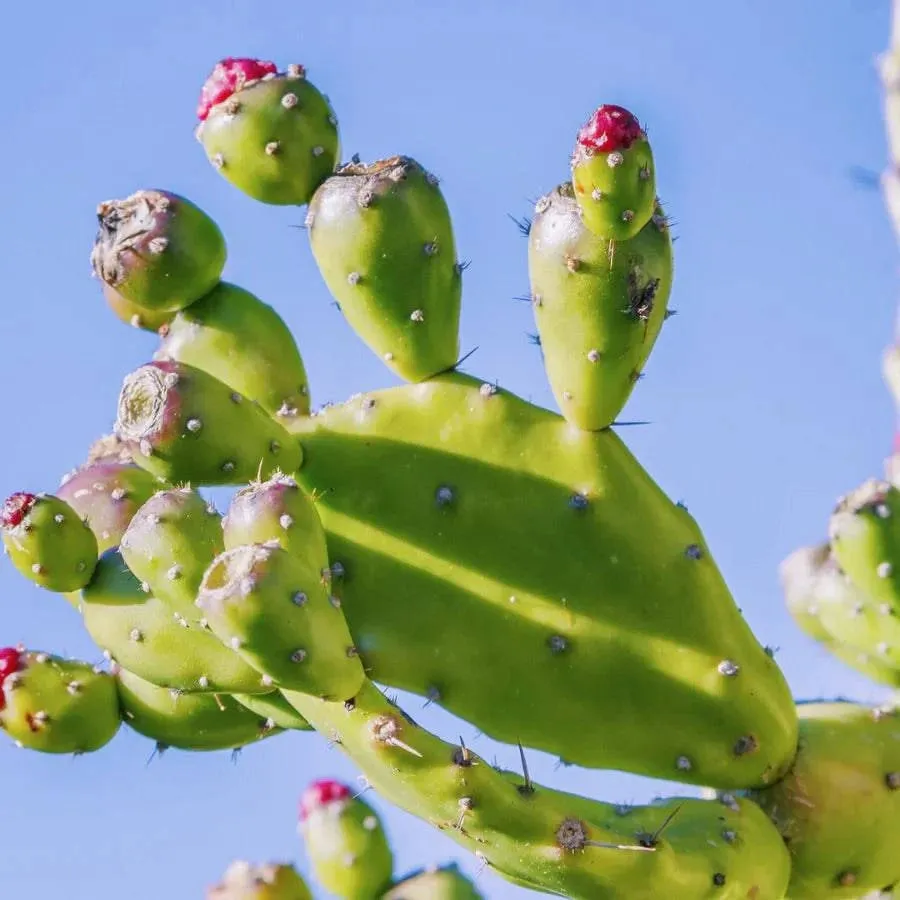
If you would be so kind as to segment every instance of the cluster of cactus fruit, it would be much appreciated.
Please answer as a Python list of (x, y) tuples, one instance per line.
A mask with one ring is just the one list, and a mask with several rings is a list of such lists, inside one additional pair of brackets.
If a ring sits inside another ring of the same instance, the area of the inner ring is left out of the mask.
[[(393, 855), (383, 826), (374, 809), (346, 785), (332, 780), (321, 780), (309, 785), (300, 800), (299, 828), (315, 880), (332, 896), (341, 900), (482, 900), (482, 896), (455, 865), (432, 866), (395, 879)], [(206, 895), (207, 900), (311, 900), (312, 896), (306, 882), (293, 865), (286, 863), (253, 864), (246, 861), (236, 861), (228, 868), (220, 882), (210, 887)]]
[[(92, 263), (109, 307), (125, 322), (160, 335), (155, 356), (123, 378), (113, 433), (100, 438), (54, 493), (15, 493), (2, 507), (0, 530), (9, 560), (26, 578), (72, 602), (108, 663), (98, 667), (23, 647), (0, 649), (0, 728), (23, 748), (63, 754), (98, 751), (125, 725), (164, 746), (200, 751), (235, 749), (292, 730), (313, 730), (342, 748), (379, 796), (441, 830), (506, 880), (536, 891), (573, 898), (813, 900), (888, 896), (900, 879), (900, 715), (850, 702), (797, 703), (775, 661), (745, 623), (695, 520), (660, 489), (613, 429), (669, 314), (674, 259), (668, 220), (657, 199), (657, 172), (647, 133), (630, 111), (601, 105), (577, 133), (568, 180), (540, 197), (528, 232), (530, 299), (558, 415), (460, 370), (459, 324), (465, 264), (458, 260), (450, 215), (437, 178), (409, 156), (341, 164), (337, 117), (301, 67), (230, 57), (217, 64), (202, 90), (196, 135), (216, 172), (261, 203), (305, 206), (308, 241), (322, 278), (354, 331), (403, 383), (314, 411), (301, 352), (279, 313), (248, 291), (222, 280), (227, 245), (220, 227), (189, 199), (161, 189), (100, 204)], [(900, 486), (871, 482), (839, 504), (827, 544), (797, 553), (784, 568), (787, 599), (802, 628), (860, 670), (886, 684), (900, 685), (900, 640), (892, 640), (900, 599)], [(334, 783), (314, 786), (302, 803), (301, 826), (317, 877), (328, 891), (351, 900), (479, 897), (473, 886), (451, 868), (394, 881), (388, 844), (370, 807)], [(499, 741), (547, 752), (578, 766), (621, 770), (705, 788), (705, 794), (622, 807), (554, 790), (488, 764), (462, 742), (447, 742), (418, 725), (382, 688), (402, 689), (440, 705)], [(239, 864), (207, 895), (218, 900), (307, 898), (310, 893), (292, 866)], [(203, 495), (208, 487), (235, 488), (224, 514)], [(900, 354), (888, 369), (900, 399)]]

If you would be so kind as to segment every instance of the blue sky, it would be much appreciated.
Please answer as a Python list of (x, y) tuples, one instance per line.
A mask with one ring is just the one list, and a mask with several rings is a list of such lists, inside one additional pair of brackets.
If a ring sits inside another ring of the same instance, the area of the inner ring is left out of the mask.
[[(122, 376), (152, 355), (154, 338), (123, 326), (107, 311), (88, 266), (97, 202), (151, 186), (187, 195), (221, 222), (231, 250), (225, 276), (277, 307), (297, 335), (317, 404), (396, 382), (331, 306), (301, 230), (302, 211), (254, 204), (215, 175), (192, 136), (196, 98), (208, 70), (223, 55), (251, 55), (307, 65), (311, 80), (330, 96), (340, 120), (345, 156), (411, 155), (441, 176), (461, 255), (473, 261), (465, 280), (462, 346), (479, 348), (468, 370), (552, 408), (528, 305), (510, 299), (528, 290), (526, 243), (506, 215), (529, 215), (531, 200), (568, 176), (568, 154), (578, 125), (602, 101), (627, 105), (647, 124), (656, 152), (659, 191), (676, 224), (675, 318), (669, 321), (623, 418), (652, 421), (620, 432), (656, 480), (697, 517), (740, 606), (762, 641), (775, 647), (797, 697), (848, 695), (867, 701), (884, 693), (825, 655), (793, 627), (784, 609), (775, 569), (792, 548), (821, 538), (834, 497), (880, 471), (893, 434), (895, 411), (880, 376), (880, 354), (892, 336), (897, 295), (896, 246), (878, 191), (860, 187), (848, 173), (855, 167), (879, 171), (885, 159), (880, 87), (873, 62), (888, 38), (888, 3), (865, 0), (822, 0), (647, 0), (506, 4), (496, 0), (331, 4), (159, 0), (149, 5), (94, 0), (91, 4), (16, 4), (5, 12), (0, 282), (3, 286), (0, 491), (53, 489), (94, 438), (110, 428)], [(198, 897), (234, 857), (303, 859), (295, 829), (295, 798), (312, 777), (355, 778), (354, 768), (316, 735), (284, 735), (243, 753), (235, 765), (226, 754), (169, 754), (147, 765), (151, 744), (125, 731), (105, 751), (75, 760), (27, 754), (0, 740), (4, 805), (0, 878), (3, 896), (102, 898)], [(7, 563), (0, 567), (0, 645), (22, 642), (52, 651), (97, 658), (76, 614), (60, 598), (28, 586)], [(645, 800), (670, 787), (615, 773), (555, 770), (552, 759), (530, 755), (537, 780), (618, 802)], [(473, 873), (475, 863), (427, 826), (376, 801), (396, 844), (399, 870), (456, 857)], [(513, 767), (517, 752), (476, 737), (473, 729), (434, 711), (424, 722)], [(477, 883), (490, 899), (527, 896), (486, 872)]]

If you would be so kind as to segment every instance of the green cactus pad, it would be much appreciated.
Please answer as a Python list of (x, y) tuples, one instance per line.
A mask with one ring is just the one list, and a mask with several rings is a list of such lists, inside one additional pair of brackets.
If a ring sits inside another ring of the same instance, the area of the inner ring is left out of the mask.
[[(889, 686), (900, 687), (900, 628), (849, 582), (833, 560), (828, 542), (814, 546), (803, 547), (790, 554), (779, 567), (779, 575), (788, 611), (799, 628), (843, 663), (875, 681)], [(885, 625), (896, 638), (890, 644), (885, 641)]]
[(255, 200), (273, 205), (306, 205), (318, 186), (332, 173), (340, 153), (340, 141), (336, 117), (327, 99), (307, 78), (303, 66), (291, 65), (286, 72), (244, 82), (242, 87), (211, 108), (198, 126), (195, 133), (212, 165), (231, 184)]
[(100, 225), (91, 256), (91, 262), (95, 275), (131, 305), (155, 315), (182, 309), (199, 299), (216, 285), (222, 274), (227, 254), (224, 236), (216, 223), (202, 210), (185, 198), (171, 192), (158, 190), (141, 190), (122, 200), (107, 201), (100, 204), (97, 213)]
[(766, 785), (786, 772), (795, 751), (797, 722), (794, 703), (783, 675), (742, 618), (695, 521), (684, 508), (670, 501), (613, 431), (577, 432), (559, 416), (466, 375), (451, 372), (427, 383), (372, 392), (297, 424), (307, 463), (296, 477), (315, 500), (326, 531), (331, 563), (342, 571), (339, 588), (347, 620), (368, 673), (377, 682), (427, 696), (497, 740), (535, 747), (574, 763), (726, 788)]
[(570, 183), (564, 183), (538, 201), (529, 237), (529, 265), (534, 313), (548, 377), (556, 400), (564, 416), (577, 427), (593, 431), (608, 427), (626, 404), (657, 339), (666, 316), (673, 275), (673, 254), (668, 227), (660, 210), (633, 239), (619, 245), (613, 254), (610, 243), (584, 228)]
[(216, 556), (224, 550), (221, 517), (212, 504), (191, 488), (185, 487), (157, 492), (138, 510), (121, 540), (120, 551), (125, 563), (138, 580), (148, 585), (151, 593), (188, 621), (194, 623), (200, 622), (200, 614), (195, 604), (197, 593), (205, 571)]
[(435, 178), (411, 158), (398, 156), (370, 164), (345, 164), (319, 188), (311, 201), (307, 221), (311, 248), (322, 277), (352, 328), (392, 371), (408, 381), (419, 382), (456, 365), (459, 357), (459, 327), (462, 285), (449, 210)]
[(286, 696), (320, 733), (334, 741), (358, 766), (370, 785), (387, 801), (431, 823), (508, 880), (577, 900), (694, 900), (699, 897), (782, 900), (790, 871), (789, 857), (775, 828), (758, 807), (748, 801), (717, 802), (675, 797), (650, 806), (624, 809), (545, 788), (512, 773), (497, 770), (466, 748), (449, 745), (415, 724), (370, 682), (349, 703), (328, 702), (288, 691)]
[(266, 477), (278, 467), (290, 472), (300, 466), (302, 455), (298, 445), (283, 428), (260, 407), (209, 374), (187, 364), (170, 361), (157, 361), (144, 365), (125, 377), (119, 398), (115, 432), (132, 451), (136, 463), (150, 472), (171, 482), (185, 482), (197, 485), (228, 485), (245, 483), (255, 477)]
[(214, 633), (276, 685), (325, 697), (351, 697), (358, 688), (364, 676), (340, 606), (330, 598), (321, 568), (312, 567), (273, 543), (237, 547), (218, 556), (206, 571), (196, 601)]
[(310, 410), (308, 380), (301, 356), (290, 330), (276, 311), (249, 292), (232, 284), (220, 282), (208, 295), (177, 314), (165, 332), (154, 359), (184, 362), (207, 372), (251, 400), (255, 400), (270, 414), (279, 417), (307, 415)]
[(278, 473), (266, 482), (255, 482), (236, 492), (223, 520), (224, 541), (227, 550), (247, 544), (264, 543), (275, 540), (295, 557), (303, 560), (305, 564), (320, 571), (329, 567), (326, 540), (321, 521), (312, 498), (298, 485), (294, 478)]
[(37, 494), (17, 493), (8, 497), (0, 511), (0, 532), (5, 550), (17, 571), (36, 584), (48, 590), (63, 593), (79, 590), (89, 582), (96, 565), (99, 553), (97, 540), (90, 528), (69, 504), (57, 496), (44, 493)]
[(280, 729), (291, 730), (309, 731), (313, 728), (296, 710), (279, 691), (273, 691), (269, 693), (249, 695), (245, 694), (233, 694), (233, 699), (262, 718), (272, 722)]
[(345, 900), (379, 900), (390, 885), (393, 868), (393, 856), (382, 823), (373, 809), (361, 797), (355, 797), (347, 786), (331, 780), (323, 780), (310, 784), (300, 801), (300, 831), (316, 880), (330, 893)]
[(887, 482), (871, 479), (839, 501), (829, 523), (829, 534), (833, 554), (837, 562), (853, 584), (877, 605), (884, 604), (892, 616), (900, 616), (900, 490)]
[(206, 900), (314, 900), (306, 884), (293, 866), (286, 864), (272, 863), (260, 865), (254, 865), (244, 861), (237, 861), (228, 868), (221, 882), (209, 888), (206, 893)]
[(156, 686), (119, 667), (116, 679), (124, 723), (136, 732), (155, 741), (161, 747), (197, 751), (212, 751), (240, 748), (281, 732), (274, 722), (257, 715), (228, 695), (188, 694)]
[(382, 900), (484, 900), (483, 895), (478, 892), (470, 880), (454, 865), (450, 865), (420, 871), (406, 876), (383, 895)]
[(571, 160), (572, 180), (585, 227), (597, 236), (613, 241), (627, 241), (639, 233), (651, 219), (656, 203), (656, 176), (652, 151), (645, 133), (631, 113), (621, 107), (605, 105), (597, 109), (579, 132)]
[(894, 711), (873, 709), (848, 702), (799, 704), (800, 740), (797, 757), (788, 776), (777, 785), (747, 795), (769, 815), (783, 837), (792, 858), (791, 882), (786, 895), (791, 900), (852, 900), (869, 891), (900, 881), (900, 856), (896, 853), (900, 834), (900, 716)]
[(54, 754), (77, 754), (97, 751), (110, 742), (118, 731), (121, 723), (115, 681), (110, 675), (83, 662), (21, 648), (0, 649), (0, 729), (19, 745), (27, 749)]
[(272, 686), (264, 684), (262, 675), (202, 626), (191, 627), (189, 622), (143, 588), (140, 582), (127, 567), (118, 549), (111, 549), (102, 555), (91, 583), (81, 593), (81, 607), (85, 625), (92, 638), (105, 653), (125, 669), (158, 686), (187, 692), (238, 693), (256, 694), (271, 692)]

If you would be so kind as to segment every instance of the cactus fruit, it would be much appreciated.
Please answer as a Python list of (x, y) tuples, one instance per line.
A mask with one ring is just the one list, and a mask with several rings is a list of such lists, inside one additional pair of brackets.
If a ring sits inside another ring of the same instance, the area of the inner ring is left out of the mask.
[(186, 482), (209, 485), (225, 485), (245, 483), (255, 476), (268, 476), (278, 466), (287, 471), (296, 470), (302, 459), (301, 451), (285, 430), (260, 407), (209, 374), (189, 365), (172, 361), (155, 361), (141, 367), (126, 376), (120, 393), (115, 433), (133, 453), (136, 463), (150, 472), (171, 482)]
[(66, 475), (55, 495), (67, 503), (92, 531), (97, 541), (99, 554), (118, 544), (137, 510), (162, 487), (156, 478), (133, 463), (112, 458), (102, 458), (86, 464)]
[[(894, 662), (888, 655), (889, 649), (884, 647), (881, 633), (884, 617), (867, 598), (860, 594), (839, 570), (830, 552), (830, 545), (825, 542), (814, 546), (802, 547), (792, 552), (779, 566), (779, 576), (789, 614), (802, 632), (825, 648), (843, 663), (879, 683), (900, 688), (900, 654)], [(895, 652), (900, 653), (900, 643)]]
[(314, 502), (298, 485), (294, 478), (278, 473), (265, 482), (254, 482), (236, 492), (222, 522), (226, 550), (244, 545), (276, 541), (295, 557), (302, 559), (304, 563), (321, 571), (328, 568), (328, 555), (325, 535)]
[[(368, 673), (377, 682), (428, 696), (495, 739), (545, 750), (578, 765), (621, 769), (663, 778), (730, 788), (771, 783), (788, 769), (796, 744), (796, 711), (786, 680), (741, 616), (691, 515), (667, 498), (613, 431), (575, 433), (563, 418), (461, 373), (448, 373), (421, 385), (404, 385), (367, 394), (295, 424), (307, 461), (295, 477), (316, 500), (326, 531), (331, 562), (342, 567), (340, 590), (347, 620)], [(496, 666), (498, 647), (505, 647), (503, 668)], [(442, 635), (439, 641), (422, 641), (432, 630)]]
[(40, 752), (58, 754), (79, 754), (99, 750), (113, 739), (120, 727), (119, 708), (115, 682), (109, 673), (96, 669), (85, 663), (40, 652), (8, 647), (0, 650), (0, 728), (20, 746)]
[(275, 310), (244, 289), (221, 281), (210, 293), (175, 316), (166, 330), (154, 359), (173, 360), (188, 364), (207, 372), (251, 400), (257, 401), (270, 415), (287, 417), (308, 414), (310, 409), (308, 382), (303, 362), (291, 332)]
[(175, 314), (173, 311), (156, 311), (146, 310), (127, 299), (107, 284), (102, 283), (102, 292), (108, 306), (120, 321), (134, 328), (151, 332), (158, 332), (166, 327)]
[(304, 881), (292, 865), (272, 863), (261, 865), (253, 865), (245, 861), (238, 861), (229, 866), (222, 880), (207, 890), (205, 900), (314, 900)]
[(533, 308), (547, 373), (556, 400), (565, 418), (580, 429), (592, 431), (608, 427), (624, 407), (652, 350), (665, 319), (673, 275), (672, 245), (667, 223), (659, 207), (651, 220), (613, 255), (608, 240), (597, 236), (584, 227), (570, 182), (560, 185), (538, 201), (529, 236), (529, 264)]
[(869, 708), (849, 702), (799, 704), (801, 742), (791, 772), (776, 786), (746, 794), (770, 816), (787, 844), (792, 860), (791, 882), (786, 895), (791, 900), (849, 900), (869, 891), (900, 881), (900, 858), (895, 851), (900, 834), (900, 718), (896, 711)]
[(572, 180), (578, 206), (582, 210), (584, 226), (595, 235), (613, 242), (630, 240), (644, 228), (653, 216), (656, 203), (656, 177), (652, 150), (644, 130), (631, 112), (620, 106), (605, 104), (597, 108), (578, 133), (571, 161)]
[(56, 496), (44, 493), (36, 494), (17, 492), (8, 497), (0, 510), (0, 530), (4, 547), (16, 569), (27, 578), (47, 590), (62, 593), (79, 590), (89, 582), (99, 555), (97, 539), (89, 527), (68, 503)]
[(115, 675), (123, 719), (132, 730), (155, 741), (160, 748), (172, 748), (195, 751), (212, 751), (240, 748), (278, 734), (281, 730), (274, 721), (260, 717), (228, 695), (189, 694), (156, 686), (119, 667)]
[(93, 639), (110, 657), (127, 670), (156, 685), (181, 691), (249, 694), (266, 693), (273, 689), (264, 683), (260, 673), (203, 627), (190, 627), (190, 623), (166, 604), (146, 591), (124, 562), (118, 548), (112, 548), (101, 556), (91, 583), (81, 593), (81, 608), (85, 626)]
[(854, 585), (877, 605), (884, 605), (893, 617), (900, 615), (900, 500), (900, 490), (887, 482), (875, 479), (871, 479), (840, 500), (829, 522), (829, 535), (834, 558)]
[(698, 897), (753, 897), (757, 900), (781, 900), (790, 872), (788, 853), (762, 810), (749, 801), (730, 800), (729, 804), (685, 798), (622, 811), (608, 805), (545, 788), (512, 773), (497, 771), (465, 747), (448, 744), (419, 727), (369, 682), (349, 701), (331, 702), (288, 691), (285, 695), (318, 731), (332, 739), (359, 767), (369, 783), (386, 800), (435, 824), (451, 839), (474, 852), (501, 876), (533, 888), (578, 900), (624, 900), (640, 896), (649, 900), (693, 900)]
[(353, 695), (363, 681), (363, 671), (340, 607), (328, 593), (320, 568), (312, 567), (273, 543), (238, 546), (221, 554), (206, 569), (196, 602), (214, 634), (262, 673), (267, 683), (320, 696), (345, 698)]
[(482, 896), (456, 866), (451, 865), (426, 869), (407, 875), (382, 896), (381, 900), (483, 900)]
[(393, 856), (380, 820), (371, 807), (359, 797), (355, 797), (346, 785), (330, 780), (319, 780), (310, 785), (301, 797), (299, 829), (317, 880), (331, 893), (345, 900), (379, 900), (390, 885), (393, 866)]
[(101, 203), (98, 208), (99, 229), (91, 256), (91, 262), (96, 276), (130, 304), (153, 315), (182, 309), (199, 299), (216, 285), (220, 278), (226, 261), (226, 244), (219, 226), (202, 210), (184, 197), (164, 190), (141, 190), (122, 200), (112, 200)]
[(231, 184), (258, 201), (278, 205), (306, 205), (319, 185), (330, 175), (339, 157), (340, 145), (337, 121), (328, 101), (307, 78), (303, 66), (290, 64), (285, 72), (279, 72), (271, 62), (242, 58), (226, 58), (217, 63), (203, 86), (197, 112), (200, 121), (195, 133), (215, 169)]
[(351, 327), (394, 373), (411, 382), (422, 381), (456, 365), (459, 355), (459, 329), (463, 267), (458, 263), (450, 214), (436, 178), (408, 156), (395, 156), (369, 165), (353, 163), (342, 166), (318, 188), (310, 204), (307, 221), (311, 249), (321, 274)]
[(200, 614), (195, 604), (197, 593), (205, 571), (214, 558), (225, 549), (222, 533), (221, 518), (214, 507), (195, 490), (184, 487), (157, 492), (137, 511), (122, 538), (119, 549), (126, 564), (137, 579), (148, 586), (151, 593), (177, 614), (193, 624), (199, 622)]

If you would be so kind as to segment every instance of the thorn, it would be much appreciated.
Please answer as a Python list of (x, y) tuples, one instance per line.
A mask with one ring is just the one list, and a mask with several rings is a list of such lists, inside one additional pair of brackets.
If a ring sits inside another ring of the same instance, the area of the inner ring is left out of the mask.
[(534, 787), (529, 774), (525, 753), (521, 741), (517, 741), (524, 778), (525, 783), (518, 788), (520, 794), (529, 794), (534, 793)]
[(476, 346), (466, 353), (454, 364), (441, 372), (437, 373), (438, 375), (457, 370), (459, 366), (460, 366), (480, 348)]
[(515, 301), (521, 302), (525, 302), (530, 304), (533, 303), (533, 296), (529, 294), (527, 295), (516, 295), (511, 298)]
[(517, 218), (511, 214), (507, 213), (507, 217), (513, 221), (523, 236), (529, 236), (532, 224), (532, 220), (527, 217)]
[(394, 737), (391, 737), (384, 741), (385, 744), (395, 747), (419, 758), (424, 758), (423, 755), (404, 742)]
[(636, 426), (653, 424), (653, 422), (649, 420), (636, 420), (634, 421), (614, 421), (610, 427)]
[(586, 846), (627, 851), (652, 852), (656, 852), (657, 847), (637, 845), (628, 845), (588, 840), (584, 842)]
[(649, 842), (651, 845), (655, 845), (658, 841), (663, 832), (671, 823), (681, 810), (684, 804), (682, 803), (677, 806), (666, 818), (660, 826), (654, 833), (650, 835)]
[(857, 187), (869, 190), (876, 190), (880, 188), (880, 177), (878, 172), (868, 168), (854, 165), (848, 168), (847, 172), (847, 176)]

